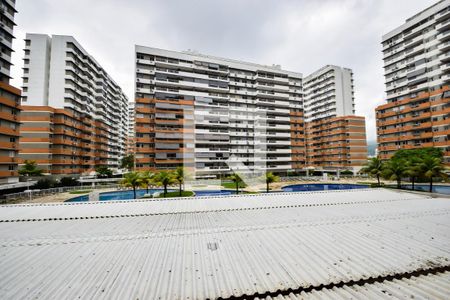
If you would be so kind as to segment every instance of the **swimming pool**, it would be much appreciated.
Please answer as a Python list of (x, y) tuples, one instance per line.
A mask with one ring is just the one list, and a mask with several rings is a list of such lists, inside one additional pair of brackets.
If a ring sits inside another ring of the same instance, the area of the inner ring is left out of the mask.
[[(99, 201), (122, 200), (134, 200), (133, 190), (127, 190), (125, 191), (118, 191), (99, 193)], [(235, 191), (231, 190), (204, 190), (202, 191), (194, 191), (196, 196), (200, 197), (205, 196), (230, 195), (235, 194)], [(86, 195), (75, 197), (67, 200), (64, 202), (84, 202), (89, 201), (89, 197), (87, 193)], [(141, 190), (136, 190), (136, 197), (139, 198), (145, 195), (148, 192), (144, 189), (139, 189)], [(148, 194), (152, 194), (155, 192), (163, 192), (163, 189), (150, 189)], [(168, 190), (169, 192), (176, 190)]]
[(370, 186), (358, 184), (294, 184), (296, 185), (291, 185), (283, 187), (281, 188), (285, 192), (299, 192), (314, 191), (335, 190), (359, 189), (363, 188), (367, 188)]
[[(99, 194), (99, 201), (120, 200), (133, 200), (134, 197), (133, 190), (128, 190), (124, 191), (104, 192)], [(80, 202), (89, 201), (89, 197), (88, 194), (80, 196), (76, 197), (75, 197), (65, 201), (66, 202)], [(140, 190), (136, 190), (136, 197), (139, 198), (143, 196), (147, 193), (146, 189), (138, 189)], [(160, 189), (149, 189), (149, 194), (151, 194), (155, 192), (161, 192), (164, 190)], [(172, 191), (174, 190), (169, 190)]]
[[(440, 185), (433, 185), (432, 190), (435, 193), (445, 194), (450, 195), (450, 186)], [(428, 192), (429, 190), (429, 184), (415, 184), (414, 190), (420, 191), (424, 191)], [(402, 183), (402, 188), (408, 189), (410, 190), (412, 189), (412, 185), (403, 185)]]
[(201, 197), (204, 196), (210, 196), (227, 195), (232, 195), (237, 193), (233, 190), (201, 190), (199, 191), (195, 191), (195, 196)]

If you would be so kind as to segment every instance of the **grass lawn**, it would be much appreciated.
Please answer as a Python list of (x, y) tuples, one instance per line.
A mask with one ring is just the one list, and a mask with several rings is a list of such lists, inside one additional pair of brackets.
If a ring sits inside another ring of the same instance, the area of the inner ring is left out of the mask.
[[(179, 192), (180, 191), (176, 191), (172, 192), (169, 192), (167, 193), (165, 198), (167, 198), (180, 197)], [(194, 195), (195, 194), (191, 191), (182, 191), (182, 193), (181, 197), (190, 197)], [(160, 196), (156, 197), (159, 198), (164, 198), (163, 192), (161, 192)]]
[[(232, 189), (236, 189), (236, 184), (233, 182), (222, 182), (221, 186), (222, 185), (225, 188)], [(239, 188), (244, 188), (248, 186), (244, 183), (242, 182), (240, 183), (239, 184)]]
[(92, 190), (72, 190), (74, 191), (70, 191), (69, 194), (84, 194), (92, 192)]

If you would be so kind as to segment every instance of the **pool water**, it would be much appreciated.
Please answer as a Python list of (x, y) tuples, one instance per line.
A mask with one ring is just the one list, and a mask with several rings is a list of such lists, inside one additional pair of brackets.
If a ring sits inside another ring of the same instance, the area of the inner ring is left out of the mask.
[(368, 188), (368, 186), (367, 185), (355, 184), (298, 184), (294, 185), (291, 185), (283, 187), (282, 190), (285, 192), (301, 192), (314, 191), (335, 190), (342, 190), (355, 189)]
[[(445, 194), (450, 195), (450, 186), (440, 185), (433, 185), (432, 190), (435, 193)], [(424, 191), (429, 192), (429, 184), (415, 184), (414, 190), (420, 191)], [(412, 189), (412, 185), (403, 185), (402, 183), (402, 188), (408, 189), (410, 190)]]
[(201, 197), (202, 196), (210, 196), (227, 195), (232, 195), (237, 193), (233, 190), (203, 190), (201, 191), (195, 191), (195, 196)]
[[(120, 200), (133, 200), (134, 197), (133, 190), (128, 190), (124, 191), (120, 191), (108, 192), (100, 193), (99, 196), (99, 201)], [(82, 202), (89, 201), (89, 197), (88, 194), (80, 196), (76, 197), (75, 197), (68, 200), (65, 202)], [(139, 198), (143, 196), (147, 193), (147, 189), (138, 189), (140, 190), (136, 190), (136, 197)], [(149, 189), (149, 194), (151, 194), (155, 192), (161, 192), (164, 190), (160, 189)]]

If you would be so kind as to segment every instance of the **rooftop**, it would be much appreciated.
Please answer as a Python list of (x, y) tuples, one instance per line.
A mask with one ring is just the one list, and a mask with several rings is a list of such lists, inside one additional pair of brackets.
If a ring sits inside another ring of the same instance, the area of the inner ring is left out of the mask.
[(165, 56), (170, 55), (176, 57), (180, 59), (189, 60), (199, 60), (211, 63), (224, 64), (228, 65), (231, 67), (240, 69), (244, 66), (249, 69), (256, 71), (258, 70), (262, 71), (286, 74), (290, 76), (298, 78), (302, 78), (302, 73), (285, 70), (280, 67), (282, 66), (277, 64), (267, 65), (249, 62), (233, 59), (203, 54), (199, 52), (190, 50), (186, 51), (180, 51), (168, 50), (152, 47), (137, 45), (135, 45), (135, 49), (136, 53), (147, 53), (155, 55)]
[(0, 207), (0, 279), (3, 298), (48, 298), (67, 299), (79, 298), (124, 299), (225, 299), (235, 297), (288, 299), (322, 297), (336, 298), (361, 297), (400, 295), (404, 297), (422, 294), (445, 298), (449, 291), (450, 251), (450, 199), (429, 197), (418, 194), (380, 189), (365, 189), (330, 192), (285, 193), (216, 197), (56, 204), (10, 205)]

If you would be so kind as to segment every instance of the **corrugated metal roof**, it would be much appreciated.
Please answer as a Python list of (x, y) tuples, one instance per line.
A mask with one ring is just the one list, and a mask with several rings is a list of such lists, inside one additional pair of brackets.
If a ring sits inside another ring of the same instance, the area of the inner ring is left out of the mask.
[[(112, 299), (201, 299), (249, 295), (253, 296), (285, 290), (295, 290), (388, 276), (450, 265), (450, 200), (378, 189), (360, 191), (300, 193), (284, 193), (265, 195), (203, 198), (156, 201), (124, 201), (104, 203), (44, 205), (14, 205), (0, 207), (0, 293), (3, 298), (29, 298), (56, 299), (89, 298)], [(334, 292), (348, 294), (345, 286)], [(294, 297), (304, 297), (300, 292)]]
[(289, 299), (296, 300), (323, 299), (343, 300), (350, 299), (441, 299), (448, 299), (450, 296), (450, 272), (445, 272), (436, 274), (414, 276), (410, 278), (387, 280), (382, 282), (368, 283), (360, 286), (356, 285), (336, 287), (329, 289), (314, 290), (309, 292), (291, 293), (274, 297), (257, 298), (255, 299), (278, 300), (285, 300)]

